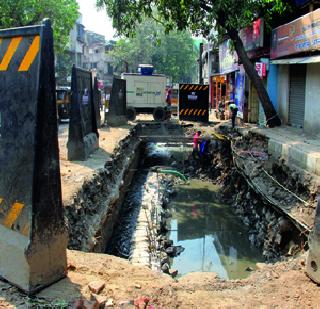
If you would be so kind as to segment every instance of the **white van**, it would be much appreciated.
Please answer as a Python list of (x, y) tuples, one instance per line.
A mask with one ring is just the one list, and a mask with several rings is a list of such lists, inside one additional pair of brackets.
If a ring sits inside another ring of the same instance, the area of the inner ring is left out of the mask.
[(129, 120), (134, 120), (139, 113), (144, 113), (153, 114), (154, 119), (157, 121), (162, 121), (166, 118), (167, 114), (166, 107), (166, 76), (158, 74), (148, 75), (144, 75), (137, 73), (123, 73), (121, 78), (126, 80), (127, 108), (127, 116)]

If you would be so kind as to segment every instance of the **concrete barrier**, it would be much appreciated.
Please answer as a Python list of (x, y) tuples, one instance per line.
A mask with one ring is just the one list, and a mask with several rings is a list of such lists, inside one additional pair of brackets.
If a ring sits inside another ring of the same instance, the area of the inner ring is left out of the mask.
[(79, 68), (73, 67), (72, 72), (72, 78), (71, 89), (72, 93), (71, 100), (71, 109), (69, 123), (69, 134), (67, 148), (68, 146), (68, 160), (87, 160), (90, 154), (94, 151), (99, 148), (99, 136), (97, 126), (97, 119), (94, 101), (92, 77), (92, 73), (88, 71)]
[(67, 242), (61, 198), (61, 190), (58, 143), (56, 100), (55, 95), (55, 78), (52, 28), (49, 20), (45, 20), (42, 25), (19, 28), (0, 30), (0, 37), (0, 167), (1, 171), (0, 184), (0, 276), (30, 294), (60, 279), (66, 275), (66, 250)]
[(309, 238), (309, 251), (307, 261), (307, 273), (310, 278), (317, 283), (320, 284), (320, 195), (318, 198), (318, 202), (316, 211), (314, 227), (312, 232), (310, 233)]
[(126, 81), (122, 79), (118, 78), (115, 77), (113, 80), (113, 84), (111, 93), (110, 98), (108, 113), (106, 113), (106, 120), (108, 125), (113, 126), (117, 126), (122, 125), (127, 123), (126, 110)]

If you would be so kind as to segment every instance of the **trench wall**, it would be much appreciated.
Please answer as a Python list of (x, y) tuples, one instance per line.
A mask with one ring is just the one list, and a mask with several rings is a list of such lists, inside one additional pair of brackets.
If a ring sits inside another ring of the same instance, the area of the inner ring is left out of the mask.
[[(132, 170), (137, 165), (136, 156), (141, 141), (139, 138), (140, 126), (135, 126), (127, 137), (120, 141), (118, 146), (114, 151), (110, 158), (102, 168), (96, 171), (92, 179), (85, 181), (81, 189), (75, 195), (73, 201), (69, 205), (65, 205), (65, 213), (69, 234), (69, 248), (79, 250), (86, 251), (103, 252), (105, 243), (112, 233), (115, 220), (119, 211), (119, 207), (127, 182), (131, 182)], [(101, 226), (106, 226), (102, 234)]]

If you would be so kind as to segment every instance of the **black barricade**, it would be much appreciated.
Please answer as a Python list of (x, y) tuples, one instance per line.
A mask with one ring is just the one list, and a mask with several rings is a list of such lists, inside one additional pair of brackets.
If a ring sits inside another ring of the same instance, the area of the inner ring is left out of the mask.
[(96, 76), (94, 79), (93, 94), (94, 102), (94, 106), (95, 110), (97, 124), (97, 128), (100, 128), (101, 126), (101, 117), (100, 113), (101, 101), (101, 93), (98, 86), (98, 80)]
[(1, 173), (0, 182), (0, 276), (23, 289), (28, 293), (33, 293), (39, 289), (65, 276), (66, 266), (66, 236), (62, 208), (58, 142), (53, 43), (53, 36), (50, 21), (46, 20), (43, 25), (1, 30), (0, 35), (0, 166)]
[(113, 81), (112, 90), (110, 95), (110, 99), (108, 111), (106, 118), (108, 125), (118, 125), (123, 124), (127, 122), (126, 113), (126, 81), (122, 79), (115, 77), (114, 77)]
[(87, 160), (89, 156), (94, 150), (98, 149), (99, 145), (96, 114), (94, 101), (93, 98), (93, 92), (92, 73), (88, 71), (79, 68), (73, 67), (72, 71), (71, 96), (71, 108), (69, 124), (68, 153), (68, 160)]
[(180, 84), (179, 89), (179, 119), (182, 120), (196, 122), (208, 122), (209, 118), (209, 85), (191, 84)]

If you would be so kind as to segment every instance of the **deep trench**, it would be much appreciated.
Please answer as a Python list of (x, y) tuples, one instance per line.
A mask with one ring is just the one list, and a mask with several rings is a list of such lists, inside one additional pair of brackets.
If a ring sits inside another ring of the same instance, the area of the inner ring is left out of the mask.
[[(129, 259), (132, 247), (132, 238), (136, 229), (137, 219), (141, 205), (141, 199), (147, 176), (153, 166), (168, 166), (184, 173), (191, 180), (216, 185), (218, 189), (214, 194), (214, 203), (225, 205), (236, 219), (238, 224), (242, 226), (241, 239), (245, 239), (245, 250), (237, 248), (240, 257), (245, 255), (251, 250), (255, 251), (255, 256), (249, 257), (245, 261), (248, 265), (248, 273), (256, 268), (248, 260), (258, 262), (276, 262), (294, 254), (303, 249), (306, 238), (295, 225), (272, 205), (268, 204), (261, 196), (250, 187), (241, 172), (234, 166), (231, 148), (229, 141), (211, 141), (210, 158), (204, 161), (196, 159), (186, 149), (193, 145), (184, 141), (185, 135), (170, 141), (162, 137), (162, 151), (156, 151), (158, 140), (151, 137), (145, 138), (149, 132), (145, 133), (142, 142), (136, 132), (121, 142), (116, 153), (110, 161), (106, 163), (106, 170), (100, 172), (98, 179), (84, 186), (83, 192), (78, 199), (85, 206), (85, 199), (90, 200), (92, 210), (79, 207), (75, 215), (70, 207), (68, 217), (71, 234), (71, 248), (106, 253)], [(174, 196), (170, 202), (170, 207), (165, 209), (165, 213), (172, 213), (163, 219), (162, 228), (157, 230), (159, 246), (160, 255), (159, 265), (162, 270), (164, 265), (169, 264), (169, 267), (176, 267), (177, 261), (182, 260), (189, 255), (189, 259), (199, 259), (190, 253), (190, 248), (185, 250), (183, 258), (167, 258), (166, 250), (172, 240), (176, 243), (172, 246), (180, 245), (179, 239), (175, 239), (173, 226), (177, 210)], [(83, 225), (77, 215), (85, 219), (88, 213), (93, 212), (98, 215), (104, 209), (108, 209), (107, 213), (102, 217), (99, 230), (95, 232), (92, 245), (88, 240), (93, 237), (85, 234), (90, 230), (90, 220)], [(116, 200), (111, 199), (104, 203), (102, 199), (107, 199), (110, 193), (110, 188), (105, 184), (111, 181), (119, 186), (120, 193)], [(224, 237), (230, 245), (221, 246), (223, 254), (235, 248), (229, 242), (237, 241), (237, 230), (234, 236), (224, 230)], [(130, 160), (130, 164), (123, 174), (121, 184), (116, 181), (116, 174), (121, 170), (124, 160)], [(168, 176), (166, 181), (172, 185), (179, 197), (180, 183)], [(188, 219), (188, 224), (196, 228), (197, 224), (192, 217)], [(214, 228), (206, 221), (206, 227), (212, 235)], [(218, 271), (214, 268), (203, 267), (200, 271)], [(228, 275), (224, 278), (237, 278), (238, 275), (232, 276)], [(206, 241), (209, 233), (204, 233), (203, 237)], [(200, 210), (204, 205), (207, 201), (201, 201)], [(131, 143), (136, 143), (139, 147), (133, 147)], [(86, 238), (78, 234), (79, 229)], [(188, 268), (181, 273), (188, 273)], [(197, 195), (193, 195), (196, 203)], [(94, 205), (102, 205), (100, 209)], [(195, 210), (191, 208), (191, 216)], [(221, 216), (227, 214), (221, 211)], [(200, 219), (200, 228), (203, 223)], [(211, 215), (210, 211), (205, 216)], [(98, 191), (99, 197), (95, 196)], [(104, 188), (108, 188), (106, 193)]]
[[(191, 202), (195, 204), (187, 210), (190, 214), (185, 215), (187, 222), (180, 222), (181, 228), (192, 230), (191, 234), (183, 235), (183, 231), (177, 227), (177, 219), (174, 213), (179, 212), (179, 198), (173, 200), (170, 210), (174, 218), (165, 223), (169, 226), (168, 231), (161, 231), (163, 235), (174, 241), (173, 245), (180, 245), (185, 246), (187, 250), (181, 257), (172, 258), (168, 259), (169, 267), (182, 268), (181, 274), (185, 274), (191, 271), (213, 271), (219, 273), (220, 277), (227, 279), (246, 278), (251, 271), (256, 269), (255, 264), (259, 262), (277, 262), (289, 248), (290, 244), (299, 238), (299, 233), (294, 226), (286, 221), (282, 225), (282, 230), (280, 234), (270, 232), (270, 224), (277, 224), (273, 221), (283, 222), (283, 217), (275, 215), (275, 211), (271, 210), (266, 214), (268, 206), (262, 202), (257, 194), (248, 188), (243, 188), (247, 196), (242, 199), (251, 201), (258, 210), (239, 211), (241, 207), (234, 207), (233, 201), (237, 192), (227, 191), (238, 182), (245, 184), (245, 180), (233, 170), (234, 175), (227, 175), (222, 189), (214, 193), (212, 203), (219, 206), (214, 210), (205, 211), (200, 221), (194, 216), (194, 208), (200, 207), (199, 213), (208, 208), (211, 201), (207, 200), (199, 201), (204, 194), (203, 189), (198, 195), (192, 192), (193, 188), (189, 186), (182, 189), (176, 186), (179, 196), (191, 195), (188, 202), (184, 200), (181, 204)], [(199, 181), (203, 185), (213, 183), (217, 176), (222, 173), (222, 167), (212, 170), (209, 166), (205, 167), (192, 159), (190, 153), (179, 158), (173, 154), (162, 144), (162, 151), (157, 151), (157, 144), (148, 142), (140, 144), (139, 163), (133, 174), (133, 179), (127, 187), (112, 236), (106, 246), (106, 253), (126, 258), (130, 257), (132, 237), (135, 231), (136, 223), (140, 208), (142, 193), (146, 179), (151, 167), (158, 166), (172, 166), (185, 173), (192, 179)], [(217, 152), (224, 153), (230, 150), (216, 143)], [(202, 246), (201, 253), (197, 255), (195, 246)], [(220, 218), (213, 216), (214, 211), (218, 211)], [(194, 237), (192, 233), (203, 234), (199, 237)], [(205, 254), (205, 250), (210, 251), (212, 256)], [(185, 147), (181, 143), (178, 147), (182, 147), (183, 152)], [(230, 153), (223, 157), (230, 158)], [(208, 222), (208, 218), (215, 221)], [(225, 209), (221, 210), (222, 204)], [(173, 146), (171, 142), (168, 146)], [(266, 246), (270, 242), (270, 247)], [(165, 264), (160, 261), (161, 265)]]

